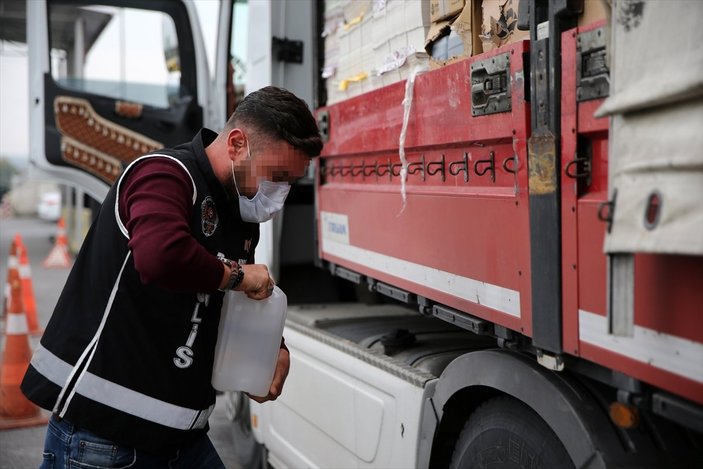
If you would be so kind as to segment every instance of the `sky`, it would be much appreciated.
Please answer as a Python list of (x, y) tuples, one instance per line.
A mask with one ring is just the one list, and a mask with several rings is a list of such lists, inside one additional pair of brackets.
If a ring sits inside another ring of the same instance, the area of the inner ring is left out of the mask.
[(0, 156), (26, 156), (28, 152), (29, 139), (28, 134), (29, 121), (28, 106), (28, 71), (25, 45), (16, 45), (0, 41)]
[[(29, 142), (29, 103), (27, 49), (26, 45), (0, 41), (0, 156), (28, 158)], [(210, 63), (214, 54), (216, 29), (211, 24), (216, 24), (219, 2), (212, 0), (195, 0), (201, 25), (205, 23), (209, 27), (201, 27)], [(126, 76), (131, 79), (147, 82), (160, 79), (158, 70), (151, 66), (154, 61), (148, 57), (134, 59), (126, 65)], [(114, 61), (106, 58), (113, 54), (95, 55), (95, 58), (85, 66), (90, 69), (94, 78), (106, 77), (118, 72)], [(147, 41), (160, 40), (160, 29), (156, 31), (151, 28), (143, 28), (144, 34), (128, 40)], [(116, 34), (117, 27), (109, 26), (112, 30), (106, 30), (104, 35)]]

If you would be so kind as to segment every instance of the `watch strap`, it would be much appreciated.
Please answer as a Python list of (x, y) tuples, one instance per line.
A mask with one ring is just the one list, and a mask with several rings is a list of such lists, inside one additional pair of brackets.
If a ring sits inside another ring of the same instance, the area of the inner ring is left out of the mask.
[(244, 274), (243, 270), (238, 263), (223, 257), (219, 259), (230, 269), (230, 273), (228, 281), (224, 288), (221, 289), (221, 291), (228, 291), (233, 289), (240, 284), (243, 278)]

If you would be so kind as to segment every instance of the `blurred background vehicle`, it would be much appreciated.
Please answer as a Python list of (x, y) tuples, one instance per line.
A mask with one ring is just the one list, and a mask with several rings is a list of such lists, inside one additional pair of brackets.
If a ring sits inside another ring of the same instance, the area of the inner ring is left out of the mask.
[(41, 193), (39, 202), (37, 205), (37, 214), (40, 219), (53, 222), (57, 221), (61, 216), (61, 194), (58, 190)]

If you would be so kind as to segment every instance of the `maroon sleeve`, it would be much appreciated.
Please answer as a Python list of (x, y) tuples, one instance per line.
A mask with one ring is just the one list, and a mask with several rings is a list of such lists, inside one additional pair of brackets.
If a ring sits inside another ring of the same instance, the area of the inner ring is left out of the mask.
[(189, 221), (193, 208), (193, 184), (188, 173), (176, 161), (161, 157), (153, 157), (137, 164), (127, 175), (120, 188), (118, 209), (122, 222), (127, 229), (130, 238), (128, 244), (132, 252), (135, 268), (144, 284), (152, 283), (170, 290), (211, 293), (218, 289), (224, 273), (224, 265), (211, 254), (192, 236)]

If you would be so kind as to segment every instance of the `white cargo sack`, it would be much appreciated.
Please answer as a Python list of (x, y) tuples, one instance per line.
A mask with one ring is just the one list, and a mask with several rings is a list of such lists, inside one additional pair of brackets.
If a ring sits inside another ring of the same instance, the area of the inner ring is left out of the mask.
[(703, 255), (703, 29), (700, 24), (703, 13), (703, 3), (699, 0), (682, 0), (674, 2), (650, 1), (616, 1), (613, 6), (612, 23), (610, 95), (596, 115), (611, 115), (609, 156), (610, 162), (609, 199), (613, 202), (611, 227), (605, 242), (605, 252), (611, 254), (640, 252)]

